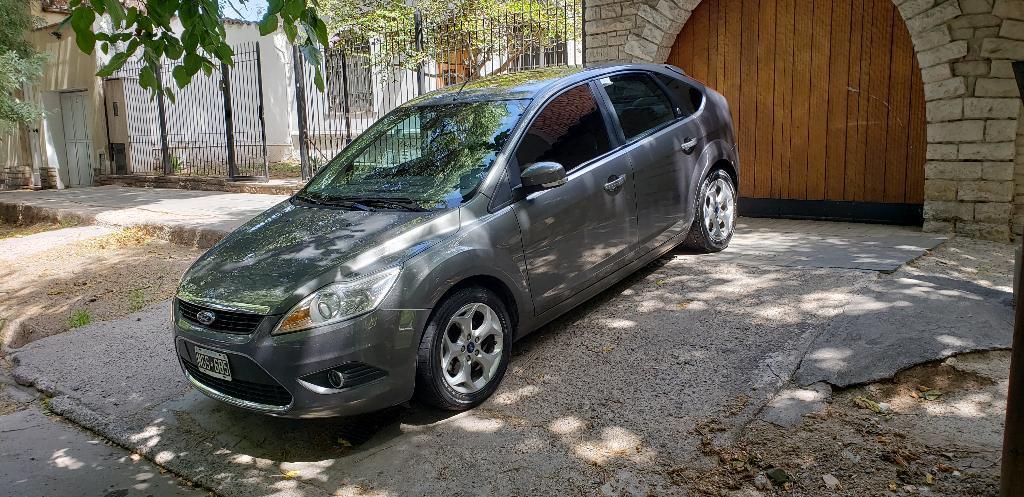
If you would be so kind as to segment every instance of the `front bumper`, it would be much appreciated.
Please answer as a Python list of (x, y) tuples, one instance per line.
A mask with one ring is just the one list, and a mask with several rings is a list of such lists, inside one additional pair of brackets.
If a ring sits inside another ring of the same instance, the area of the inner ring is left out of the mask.
[[(283, 417), (323, 417), (356, 415), (393, 406), (411, 399), (414, 388), (416, 357), (420, 331), (427, 317), (427, 310), (381, 310), (335, 325), (273, 337), (270, 332), (281, 316), (267, 316), (251, 335), (228, 334), (206, 329), (182, 318), (175, 303), (173, 327), (176, 351), (183, 373), (195, 388), (212, 398), (245, 409)], [(228, 355), (232, 377), (230, 381), (211, 377), (198, 370), (195, 357), (195, 346)], [(354, 386), (343, 385), (340, 389), (325, 385), (321, 374), (338, 367), (358, 372), (360, 379)]]

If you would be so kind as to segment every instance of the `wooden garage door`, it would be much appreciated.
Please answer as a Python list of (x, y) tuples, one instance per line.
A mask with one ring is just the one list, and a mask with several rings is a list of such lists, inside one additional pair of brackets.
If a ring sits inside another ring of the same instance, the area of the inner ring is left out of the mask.
[(724, 94), (730, 102), (741, 155), (741, 196), (762, 199), (790, 199), (905, 204), (922, 204), (923, 197), (926, 127), (923, 85), (908, 29), (890, 0), (703, 0), (695, 10), (676, 41), (668, 61)]

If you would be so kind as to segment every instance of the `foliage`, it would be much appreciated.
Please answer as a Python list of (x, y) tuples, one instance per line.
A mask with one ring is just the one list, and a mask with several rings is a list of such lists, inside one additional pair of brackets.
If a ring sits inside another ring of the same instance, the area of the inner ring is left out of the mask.
[(92, 317), (88, 310), (79, 309), (74, 311), (69, 317), (67, 323), (68, 327), (72, 329), (88, 325), (92, 322)]
[(36, 26), (38, 20), (30, 15), (28, 0), (0, 0), (0, 41), (0, 133), (10, 132), (17, 124), (29, 123), (40, 116), (40, 109), (30, 102), (26, 102), (16, 96), (23, 86), (37, 79), (42, 73), (42, 65), (45, 60), (45, 55), (37, 53), (25, 38), (25, 33)]
[[(97, 76), (110, 76), (135, 55), (139, 55), (144, 64), (139, 75), (139, 85), (154, 92), (163, 90), (171, 99), (174, 95), (160, 73), (162, 58), (182, 62), (175, 65), (171, 75), (179, 89), (188, 84), (200, 70), (210, 76), (216, 63), (232, 64), (233, 49), (227, 44), (223, 20), (225, 5), (217, 0), (145, 0), (141, 8), (133, 4), (126, 7), (121, 0), (70, 0), (71, 14), (67, 19), (75, 33), (78, 49), (90, 55), (98, 45), (102, 53), (111, 55), (109, 62), (98, 71)], [(259, 26), (260, 35), (267, 35), (279, 29), (283, 30), (290, 43), (298, 43), (301, 53), (317, 68), (321, 57), (318, 47), (327, 45), (327, 27), (317, 13), (317, 0), (270, 0)], [(104, 15), (109, 19), (109, 29), (95, 29), (97, 18)], [(172, 25), (175, 18), (181, 23), (181, 33), (176, 33)], [(322, 75), (318, 72), (315, 79), (318, 87), (323, 88)], [(236, 0), (243, 4), (254, 0)]]
[[(410, 69), (427, 60), (434, 60), (450, 66), (459, 66), (463, 76), (482, 76), (506, 71), (514, 61), (534, 48), (549, 48), (580, 37), (582, 17), (573, 12), (576, 5), (572, 2), (535, 0), (423, 0), (412, 7), (400, 0), (321, 0), (321, 14), (326, 19), (332, 45), (369, 56), (377, 67), (389, 67), (396, 65)], [(414, 16), (418, 8), (423, 19), (421, 44), (416, 46)], [(368, 43), (372, 40), (379, 42), (370, 51)]]
[(134, 289), (130, 291), (128, 296), (129, 312), (135, 312), (142, 309), (145, 305), (146, 301), (145, 292), (141, 289)]

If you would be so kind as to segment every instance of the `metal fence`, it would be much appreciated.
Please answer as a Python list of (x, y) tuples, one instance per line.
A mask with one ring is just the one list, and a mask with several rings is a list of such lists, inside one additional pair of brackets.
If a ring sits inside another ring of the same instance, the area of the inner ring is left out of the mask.
[[(132, 60), (106, 82), (118, 82), (122, 90), (105, 94), (123, 95), (123, 111), (113, 104), (113, 116), (107, 113), (108, 127), (115, 130), (121, 127), (127, 130), (123, 137), (111, 137), (111, 153), (117, 173), (146, 175), (217, 176), (233, 178), (268, 177), (268, 171), (260, 51), (256, 42), (234, 46), (233, 66), (222, 65), (214, 69), (209, 76), (200, 71), (188, 86), (173, 89), (173, 99), (160, 94), (155, 97), (138, 83), (142, 61)], [(168, 85), (171, 72), (180, 61), (163, 61), (159, 77)]]
[[(484, 76), (554, 66), (584, 65), (584, 0), (529, 0), (518, 4), (519, 10), (506, 9), (500, 17), (478, 12), (448, 12), (435, 19), (423, 16), (417, 11), (407, 31), (391, 33), (380, 38), (325, 50), (321, 66), (325, 87), (322, 93), (313, 84), (315, 68), (293, 51), (300, 153), (303, 177), (308, 178), (371, 124), (396, 107), (424, 93)], [(381, 60), (381, 53), (395, 54), (406, 52), (421, 54), (422, 58), (411, 65), (399, 56), (389, 60)]]

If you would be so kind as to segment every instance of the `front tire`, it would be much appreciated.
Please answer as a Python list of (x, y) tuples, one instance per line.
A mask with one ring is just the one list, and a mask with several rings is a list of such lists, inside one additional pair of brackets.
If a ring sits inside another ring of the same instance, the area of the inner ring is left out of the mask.
[(693, 224), (689, 234), (683, 245), (690, 249), (706, 253), (720, 252), (728, 247), (734, 232), (737, 213), (736, 205), (737, 197), (732, 177), (724, 170), (718, 169), (710, 173), (701, 184), (697, 199), (698, 203)]
[(443, 300), (428, 323), (419, 347), (417, 367), (416, 395), (419, 400), (442, 409), (457, 411), (469, 409), (480, 404), (493, 394), (505, 374), (511, 354), (512, 328), (506, 305), (493, 291), (479, 287), (469, 287), (458, 290)]

